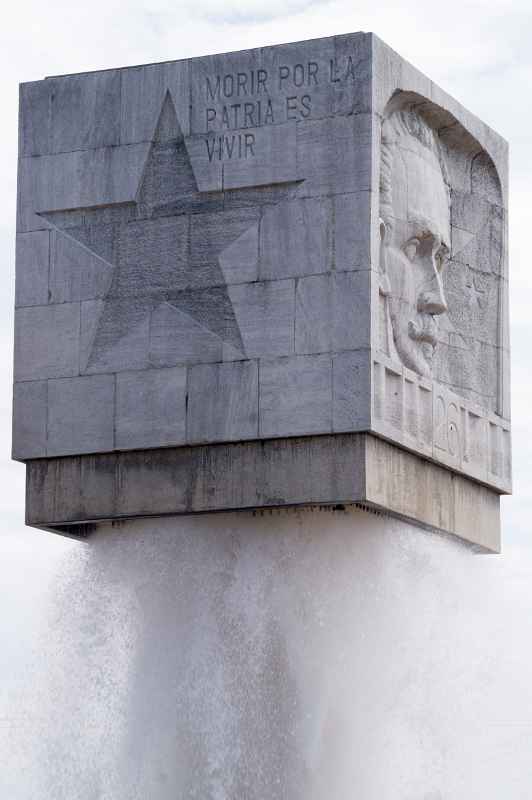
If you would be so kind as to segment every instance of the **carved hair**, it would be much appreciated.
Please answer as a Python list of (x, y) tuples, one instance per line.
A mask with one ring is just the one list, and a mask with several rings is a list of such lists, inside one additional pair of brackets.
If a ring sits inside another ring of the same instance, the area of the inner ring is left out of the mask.
[(444, 181), (448, 184), (448, 175), (437, 134), (423, 118), (415, 112), (410, 110), (399, 110), (394, 112), (383, 121), (381, 137), (380, 180), (380, 217), (388, 225), (393, 225), (393, 198), (392, 175), (394, 152), (400, 140), (410, 136), (416, 139), (423, 146), (435, 154), (440, 164)]

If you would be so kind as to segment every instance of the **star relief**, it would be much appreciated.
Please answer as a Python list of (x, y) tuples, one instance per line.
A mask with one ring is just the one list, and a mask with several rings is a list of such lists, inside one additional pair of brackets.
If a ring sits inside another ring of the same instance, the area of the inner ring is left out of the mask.
[[(230, 224), (220, 215), (205, 213), (223, 210), (228, 196), (239, 192), (199, 192), (172, 98), (167, 90), (140, 183), (135, 201), (80, 209), (41, 213), (49, 223), (105, 263), (107, 285), (98, 300), (87, 303), (92, 319), (86, 324), (83, 372), (90, 372), (161, 366), (200, 360), (204, 342), (216, 342), (235, 357), (245, 357), (244, 345), (219, 259), (223, 252), (254, 226), (258, 232), (260, 189), (248, 190), (250, 205), (236, 203)], [(287, 184), (274, 188), (274, 198), (281, 200), (294, 185)], [(154, 351), (149, 331), (161, 321)], [(253, 209), (253, 191), (257, 205)]]

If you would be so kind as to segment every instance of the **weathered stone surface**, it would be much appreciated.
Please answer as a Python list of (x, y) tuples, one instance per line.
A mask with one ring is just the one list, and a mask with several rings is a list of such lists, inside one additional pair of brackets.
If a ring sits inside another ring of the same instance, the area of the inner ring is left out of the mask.
[(406, 448), (422, 454), (455, 470), (491, 486), (501, 493), (511, 492), (511, 461), (503, 453), (509, 450), (509, 423), (500, 416), (486, 411), (485, 407), (459, 395), (451, 388), (425, 379), (408, 370), (399, 370), (393, 362), (373, 357), (372, 378), (373, 409), (371, 429), (381, 436), (397, 442)]
[(288, 355), (294, 352), (295, 284), (293, 280), (259, 282), (229, 287), (229, 294), (243, 341), (243, 351), (249, 357)]
[(371, 359), (369, 350), (358, 350), (353, 352), (346, 352), (335, 355), (333, 359), (333, 431), (368, 430), (371, 426), (371, 419), (370, 410), (363, 400), (371, 391)]
[(66, 76), (21, 85), (20, 99), (21, 105), (21, 155), (40, 155), (116, 145), (120, 144), (120, 109), (121, 73), (117, 69), (90, 74)]
[(296, 303), (295, 347), (297, 353), (303, 354), (344, 351), (370, 347), (370, 272), (354, 272), (352, 273), (328, 274), (302, 278), (297, 282)]
[(49, 301), (48, 286), (50, 263), (50, 233), (46, 231), (36, 231), (17, 235), (16, 250), (16, 281), (15, 302), (16, 306), (46, 305)]
[(372, 436), (366, 436), (366, 475), (367, 501), (379, 508), (386, 509), (391, 514), (414, 520), (423, 525), (453, 534), (488, 552), (499, 552), (501, 544), (500, 529), (499, 497), (496, 492), (453, 473), (377, 438)]
[(260, 365), (260, 435), (266, 437), (272, 437), (309, 434), (320, 432), (329, 432), (332, 428), (332, 361), (329, 355), (308, 355), (264, 361)]
[(299, 122), (303, 120), (324, 118), (334, 113), (335, 94), (331, 90), (331, 61), (334, 69), (335, 39), (330, 37), (309, 42), (297, 42), (290, 44), (261, 48), (261, 66), (267, 73), (267, 87), (272, 100), (274, 119), (278, 120), (284, 117)]
[[(401, 482), (381, 499), (411, 518), (455, 533), (459, 509), (450, 487), (456, 474), (502, 493), (511, 489), (507, 237), (507, 143), (371, 34), (360, 33), (207, 57), (58, 78), (23, 85), (21, 95), (17, 260), (14, 454), (26, 459), (261, 439), (370, 432), (405, 450), (405, 481), (412, 453), (445, 470), (451, 484), (431, 469), (425, 491), (437, 490), (433, 513), (413, 499)], [(148, 456), (138, 468), (163, 514), (190, 507), (190, 495), (200, 496), (209, 479), (205, 472), (191, 485), (184, 456), (159, 483)], [(303, 463), (288, 445), (278, 452), (279, 468), (262, 494), (256, 456), (246, 449), (253, 486), (239, 489), (235, 479), (210, 486), (222, 508), (226, 490), (235, 504), (277, 502), (292, 456), (297, 469)], [(87, 499), (103, 492), (102, 504), (113, 511), (121, 501), (88, 468)], [(120, 493), (140, 513), (149, 513), (149, 498), (136, 498), (136, 474), (123, 476)], [(306, 501), (304, 476), (293, 475), (293, 496)], [(209, 455), (211, 471), (229, 468), (219, 452)], [(110, 474), (118, 463), (109, 455), (103, 469)], [(464, 509), (473, 502), (464, 488)]]
[(88, 206), (127, 202), (133, 200), (147, 155), (149, 144), (143, 143), (119, 147), (105, 147), (38, 157), (21, 158), (19, 164), (19, 190), (18, 227), (19, 231), (43, 229), (49, 226), (38, 212), (83, 208)]
[(294, 122), (288, 122), (281, 126), (273, 126), (251, 129), (243, 133), (225, 134), (223, 138), (209, 136), (209, 142), (214, 151), (213, 160), (222, 159), (222, 147), (225, 146), (225, 151), (238, 149), (239, 159), (230, 158), (224, 166), (222, 185), (224, 190), (281, 183), (292, 182), (299, 179), (297, 167), (297, 130)]
[[(251, 121), (243, 104), (247, 100), (262, 99), (267, 92), (267, 76), (259, 72), (261, 66), (261, 54), (259, 49), (212, 55), (190, 60), (191, 124), (192, 133), (206, 134), (211, 131), (223, 131), (229, 128), (236, 129), (243, 127), (249, 122), (249, 127), (255, 127), (259, 108), (255, 108), (255, 116)], [(231, 109), (231, 105), (240, 103), (240, 108)]]
[(325, 273), (331, 270), (333, 259), (333, 223), (332, 200), (320, 198), (294, 199), (279, 204), (265, 211), (261, 224), (260, 251), (260, 277), (264, 279), (275, 279)]
[(169, 369), (157, 370), (143, 370), (135, 372), (124, 372), (117, 376), (116, 395), (116, 405), (115, 442), (118, 449), (138, 448), (169, 445), (169, 443), (180, 444), (186, 442), (186, 398), (187, 378), (186, 369), (181, 366)]
[(187, 137), (190, 133), (189, 70), (189, 62), (185, 60), (130, 68), (122, 71), (120, 140), (122, 144), (151, 141), (167, 90), (171, 94), (183, 134)]
[(184, 364), (198, 362), (218, 362), (222, 360), (224, 343), (222, 339), (215, 333), (207, 328), (188, 314), (168, 304), (163, 304), (152, 314), (149, 326), (148, 358), (150, 363), (155, 367), (164, 367), (176, 364)]
[[(112, 274), (112, 269), (108, 260), (92, 251), (78, 239), (74, 238), (67, 231), (36, 232), (28, 235), (37, 235), (37, 233), (45, 233), (51, 237), (50, 271), (49, 286), (49, 302), (54, 303), (60, 303), (90, 300), (103, 297), (108, 290)], [(74, 227), (73, 232), (79, 237), (80, 229)]]
[(222, 211), (192, 216), (190, 222), (190, 252), (191, 272), (196, 276), (195, 280), (200, 281), (203, 275), (205, 285), (216, 285), (211, 276), (213, 272), (213, 263), (217, 265), (218, 283), (246, 283), (256, 280), (259, 250), (258, 239), (258, 229), (260, 214), (260, 207), (250, 207), (245, 209)]
[(112, 450), (114, 446), (114, 419), (115, 385), (114, 375), (96, 375), (48, 381), (48, 433), (47, 456), (85, 452), (95, 452)]
[(13, 403), (13, 458), (23, 460), (42, 456), (46, 451), (47, 429), (47, 381), (26, 381), (14, 384)]
[(256, 360), (231, 363), (193, 366), (189, 372), (188, 389), (187, 436), (188, 442), (228, 441), (254, 438), (258, 436), (258, 366)]
[(351, 433), (255, 442), (147, 450), (30, 461), (27, 467), (27, 524), (81, 536), (86, 535), (89, 522), (146, 516), (303, 505), (326, 505), (340, 508), (354, 504), (414, 522), (429, 530), (441, 531), (460, 537), (482, 552), (500, 552), (499, 497), (497, 493), (387, 442), (366, 434)]
[(299, 176), (304, 179), (301, 195), (327, 195), (363, 191), (371, 188), (371, 115), (361, 114), (356, 116), (326, 118), (321, 120), (313, 120), (298, 128), (297, 157)]
[(80, 367), (82, 373), (97, 373), (148, 368), (149, 364), (150, 340), (150, 317), (146, 315), (143, 305), (128, 300), (114, 299), (106, 303), (102, 300), (89, 300), (81, 303)]
[(338, 195), (333, 198), (334, 226), (334, 266), (337, 271), (369, 268), (371, 259), (370, 244), (370, 233), (371, 229), (370, 218), (370, 194), (366, 192), (359, 192), (351, 194)]
[(21, 84), (19, 88), (19, 154), (23, 156), (38, 155), (51, 152), (51, 101), (50, 84), (45, 81), (36, 81)]
[(329, 78), (334, 87), (334, 111), (338, 114), (355, 114), (371, 112), (372, 99), (371, 95), (372, 47), (372, 35), (363, 33), (335, 36), (334, 41), (334, 61), (328, 65)]
[(15, 380), (33, 380), (72, 376), (79, 373), (80, 303), (65, 303), (60, 305), (40, 306), (20, 308), (15, 312)]

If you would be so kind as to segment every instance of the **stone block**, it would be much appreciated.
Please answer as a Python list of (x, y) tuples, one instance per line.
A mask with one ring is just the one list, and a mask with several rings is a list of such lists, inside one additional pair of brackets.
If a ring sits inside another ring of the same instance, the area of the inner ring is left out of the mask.
[(51, 303), (58, 303), (82, 301), (103, 298), (108, 290), (112, 279), (113, 268), (111, 263), (81, 243), (78, 238), (73, 238), (70, 234), (66, 231), (53, 230), (50, 234), (51, 238), (50, 273), (49, 288)]
[(369, 350), (359, 350), (352, 352), (345, 352), (335, 355), (333, 359), (333, 431), (371, 430), (371, 416), (366, 399), (371, 393), (371, 362)]
[(21, 85), (20, 99), (22, 155), (45, 155), (84, 149), (118, 145), (120, 141), (120, 108), (121, 74), (117, 69), (89, 74), (65, 76)]
[(455, 392), (491, 410), (496, 410), (497, 404), (497, 376), (501, 354), (497, 346), (474, 340), (469, 340), (464, 344), (462, 340), (459, 347), (441, 342), (438, 343), (438, 353), (434, 368), (434, 374), (437, 381), (444, 385), (452, 387)]
[(46, 81), (35, 81), (20, 84), (19, 89), (19, 156), (25, 156), (46, 154), (51, 152), (51, 135), (52, 97), (50, 84)]
[(462, 539), (471, 541), (482, 550), (489, 552), (501, 553), (500, 499), (497, 493), (484, 486), (465, 479), (456, 475), (453, 485), (453, 500), (454, 520), (453, 533)]
[(215, 135), (209, 135), (205, 141), (209, 146), (209, 152), (213, 153), (212, 160), (224, 161), (222, 186), (224, 190), (292, 182), (299, 179), (296, 150), (296, 124), (290, 121), (282, 125), (274, 125)]
[(190, 132), (190, 105), (189, 62), (185, 60), (127, 68), (121, 71), (122, 82), (121, 95), (121, 133), (120, 140), (122, 144), (151, 141), (160, 113), (166, 93), (169, 92), (174, 102), (178, 121), (183, 135), (188, 136)]
[[(204, 278), (199, 270), (189, 270), (189, 220), (184, 214), (179, 216), (168, 216), (146, 220), (133, 221), (119, 227), (117, 256), (119, 266), (127, 264), (127, 269), (117, 270), (112, 293), (114, 298), (124, 298), (138, 293), (146, 284), (145, 270), (149, 268), (149, 285), (153, 292), (167, 292), (170, 286), (172, 291), (182, 291), (193, 286), (209, 285), (209, 279)], [(170, 274), (172, 279), (170, 284), (169, 279)]]
[(272, 114), (274, 121), (289, 119), (299, 122), (311, 119), (320, 119), (332, 115), (335, 111), (335, 93), (331, 91), (331, 74), (335, 76), (335, 41), (333, 37), (318, 39), (262, 48), (261, 53), (261, 67), (266, 73), (266, 83), (272, 106)]
[(309, 275), (328, 272), (332, 268), (333, 260), (333, 224), (332, 201), (326, 198), (309, 198), (307, 199), (292, 199), (265, 209), (261, 222), (260, 245), (260, 278), (265, 279), (276, 279)]
[(46, 456), (47, 422), (47, 381), (26, 381), (14, 384), (13, 403), (13, 435), (12, 448), (13, 458), (23, 460), (31, 458), (41, 458)]
[(229, 294), (241, 334), (245, 354), (250, 358), (274, 355), (287, 355), (294, 352), (294, 319), (295, 285), (293, 280), (286, 280), (236, 285), (229, 287)]
[(337, 195), (333, 198), (334, 222), (334, 268), (338, 271), (348, 271), (369, 268), (371, 261), (371, 223), (370, 219), (371, 203), (371, 195), (367, 192), (359, 192), (343, 195)]
[(452, 259), (480, 272), (493, 274), (497, 276), (502, 276), (504, 267), (504, 252), (505, 224), (503, 208), (493, 203), (489, 203), (471, 193), (453, 192), (451, 205), (452, 241)]
[[(191, 271), (198, 285), (213, 285), (212, 274), (216, 276), (214, 283), (241, 283), (257, 280), (259, 246), (258, 231), (260, 215), (260, 207), (248, 207), (240, 209), (193, 215), (190, 220), (190, 256)], [(220, 267), (213, 271), (213, 265)]]
[(16, 281), (15, 302), (16, 306), (46, 305), (49, 301), (48, 288), (50, 253), (50, 233), (46, 231), (36, 231), (17, 235), (16, 248)]
[(47, 229), (49, 225), (39, 213), (68, 209), (79, 209), (97, 205), (128, 202), (134, 200), (149, 148), (148, 142), (120, 147), (106, 147), (35, 157), (21, 158), (19, 164), (18, 231)]
[[(493, 133), (486, 131), (490, 140), (495, 146), (495, 153), (483, 152), (479, 152), (473, 160), (471, 167), (471, 192), (476, 196), (486, 200), (491, 203), (507, 208), (504, 198), (503, 190), (504, 186), (504, 179), (507, 172), (507, 167), (506, 162), (504, 149), (500, 142), (495, 143)], [(506, 168), (498, 171), (496, 165), (498, 163), (497, 154)]]
[[(84, 519), (84, 507), (81, 501), (82, 491), (81, 480), (81, 457), (62, 457), (58, 459), (52, 458), (29, 460), (26, 467), (27, 481), (26, 489), (28, 498), (32, 498), (26, 505), (26, 523), (31, 525), (41, 519), (44, 523), (43, 527), (47, 530), (56, 530), (63, 533), (74, 533), (78, 532), (82, 535), (83, 525), (79, 528), (63, 527), (62, 523), (67, 521), (80, 522)], [(47, 525), (46, 520), (56, 520), (58, 524), (56, 528)], [(96, 507), (94, 504), (90, 511), (95, 512)]]
[(372, 99), (371, 95), (372, 49), (371, 34), (357, 33), (334, 36), (334, 61), (328, 65), (328, 77), (334, 91), (334, 113), (346, 115), (371, 112)]
[(187, 438), (189, 442), (226, 441), (255, 438), (258, 436), (258, 365), (256, 361), (244, 361), (232, 363), (194, 366), (190, 368), (188, 382)]
[[(250, 101), (266, 100), (268, 96), (268, 77), (261, 71), (261, 53), (258, 48), (241, 52), (211, 55), (191, 60), (189, 68), (190, 81), (191, 133), (200, 134), (244, 127), (247, 119), (244, 103)], [(254, 115), (260, 113), (257, 106)], [(250, 124), (256, 125), (257, 119)]]
[[(217, 193), (222, 191), (223, 185), (223, 159), (216, 157), (211, 143), (211, 139), (203, 135), (194, 135), (186, 138), (185, 143), (192, 167), (196, 183), (199, 191), (207, 193)], [(216, 155), (221, 154), (219, 150)]]
[[(89, 519), (93, 513), (100, 519), (106, 516), (113, 516), (117, 511), (116, 500), (117, 467), (118, 453), (100, 453), (98, 454), (89, 454), (83, 459), (71, 457), (71, 473), (79, 480), (80, 486), (79, 496), (75, 498), (77, 504), (71, 503), (71, 513), (77, 513), (81, 519)], [(95, 528), (92, 521), (86, 525)], [(87, 530), (86, 526), (82, 526), (82, 530)], [(78, 468), (73, 468), (75, 464)]]
[(258, 279), (259, 244), (259, 224), (254, 223), (220, 252), (218, 259), (226, 284), (252, 282)]
[[(187, 457), (190, 448), (165, 448), (157, 450), (131, 451), (118, 454), (117, 467), (114, 478), (115, 506), (131, 517), (150, 515), (153, 508), (157, 508), (157, 514), (172, 514), (186, 512), (194, 479), (190, 461)], [(122, 472), (123, 478), (118, 482), (118, 469)]]
[(155, 367), (164, 367), (176, 364), (182, 364), (204, 362), (214, 362), (222, 360), (224, 343), (220, 337), (187, 314), (165, 302), (153, 312), (149, 326), (149, 363)]
[(234, 189), (228, 189), (224, 191), (223, 195), (224, 209), (231, 210), (252, 206), (257, 206), (261, 207), (263, 216), (271, 208), (282, 202), (297, 198), (301, 182), (287, 182), (289, 183), (273, 184), (268, 186), (250, 187), (246, 187)]
[(326, 355), (310, 355), (270, 360), (262, 360), (260, 364), (260, 435), (264, 437), (272, 437), (296, 435), (306, 435), (318, 432), (330, 432), (332, 428), (332, 358)]
[(150, 316), (146, 311), (144, 305), (131, 302), (130, 298), (120, 299), (90, 300), (81, 302), (80, 356), (80, 367), (82, 373), (116, 372), (126, 370), (146, 369), (149, 365), (150, 343)]
[(68, 76), (50, 80), (53, 99), (52, 110), (52, 152), (56, 153), (82, 149), (115, 146), (120, 143), (120, 116), (121, 74), (119, 70), (108, 70), (89, 74)]
[(116, 395), (116, 448), (127, 449), (162, 446), (185, 443), (186, 437), (186, 387), (187, 383), (186, 368), (180, 367), (166, 369), (123, 372), (117, 376)]
[(86, 536), (91, 524), (99, 520), (121, 520), (143, 516), (173, 515), (241, 509), (266, 509), (274, 507), (327, 505), (342, 512), (351, 504), (414, 523), (431, 532), (439, 531), (462, 538), (477, 552), (500, 552), (500, 501), (497, 493), (387, 442), (366, 434), (352, 433), (272, 440), (135, 451), (44, 459), (28, 462), (27, 524), (75, 536)]
[(465, 338), (470, 337), (496, 345), (498, 341), (497, 331), (498, 295), (502, 280), (496, 273), (489, 270), (476, 269), (474, 265), (465, 261), (460, 261), (460, 255), (456, 260), (452, 259), (446, 264), (443, 280), (446, 298), (449, 309), (448, 314), (454, 328), (453, 332)]
[(61, 305), (40, 306), (20, 308), (15, 312), (15, 363), (14, 370), (15, 380), (35, 380), (71, 376), (79, 374), (80, 303), (66, 303)]
[(314, 196), (342, 194), (367, 190), (371, 189), (371, 165), (372, 119), (371, 114), (359, 114), (354, 116), (328, 118), (310, 121), (298, 127), (297, 146), (297, 161), (299, 177), (304, 180), (300, 190), (301, 196)]
[(102, 452), (114, 450), (115, 379), (113, 375), (93, 375), (89, 376), (48, 381), (48, 433), (47, 456), (75, 454), (82, 452)]
[(295, 343), (296, 352), (302, 354), (333, 352), (370, 347), (371, 304), (370, 299), (370, 272), (357, 272), (319, 275), (302, 278), (297, 282), (296, 299)]

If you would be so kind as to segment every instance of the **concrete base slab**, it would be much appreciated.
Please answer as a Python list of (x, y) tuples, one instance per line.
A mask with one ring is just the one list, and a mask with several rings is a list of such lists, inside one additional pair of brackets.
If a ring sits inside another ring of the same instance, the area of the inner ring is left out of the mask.
[(26, 518), (27, 525), (48, 529), (71, 536), (86, 536), (98, 522), (144, 517), (155, 517), (206, 512), (320, 505), (329, 506), (361, 505), (462, 539), (484, 552), (500, 552), (500, 525), (499, 494), (489, 488), (386, 441), (365, 433), (333, 435), (110, 453), (32, 460), (27, 463)]

